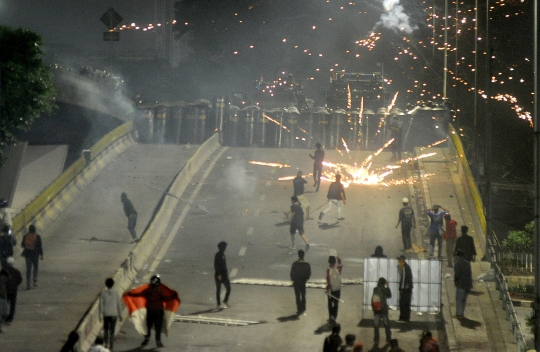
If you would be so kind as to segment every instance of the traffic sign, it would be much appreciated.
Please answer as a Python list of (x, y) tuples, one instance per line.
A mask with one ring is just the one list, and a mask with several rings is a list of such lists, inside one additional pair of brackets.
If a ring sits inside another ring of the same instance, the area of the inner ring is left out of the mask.
[(100, 19), (102, 23), (106, 25), (108, 29), (113, 29), (119, 24), (122, 22), (123, 18), (111, 7), (104, 13)]
[(119, 36), (120, 32), (103, 32), (103, 40), (106, 41), (119, 41), (120, 37)]

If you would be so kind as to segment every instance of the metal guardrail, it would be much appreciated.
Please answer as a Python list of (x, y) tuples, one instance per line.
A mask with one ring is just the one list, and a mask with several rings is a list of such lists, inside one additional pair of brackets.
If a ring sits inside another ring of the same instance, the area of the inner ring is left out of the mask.
[(505, 276), (502, 271), (497, 260), (498, 256), (497, 248), (501, 249), (496, 239), (494, 241), (495, 235), (490, 238), (487, 238), (488, 249), (491, 259), (491, 266), (494, 271), (496, 288), (499, 292), (499, 297), (502, 302), (502, 307), (506, 313), (506, 318), (509, 328), (514, 336), (514, 340), (518, 348), (517, 352), (524, 352), (528, 350), (526, 340), (521, 325), (519, 321), (508, 289), (508, 285)]

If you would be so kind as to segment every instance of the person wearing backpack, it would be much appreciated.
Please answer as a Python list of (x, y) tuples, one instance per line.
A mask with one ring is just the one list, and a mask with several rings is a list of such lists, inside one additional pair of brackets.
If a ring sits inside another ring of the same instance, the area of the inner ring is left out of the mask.
[[(442, 259), (443, 233), (444, 235), (444, 220), (443, 222), (444, 217), (449, 211), (439, 205), (433, 205), (432, 209), (426, 212), (430, 218), (431, 222), (428, 230), (430, 237), (430, 243), (429, 260), (434, 258), (435, 243), (437, 240), (438, 250), (438, 260)], [(439, 210), (442, 209), (442, 211)]]
[(319, 220), (322, 220), (323, 216), (331, 210), (333, 203), (337, 208), (338, 220), (345, 220), (341, 215), (341, 201), (345, 206), (346, 202), (346, 198), (344, 188), (340, 181), (342, 176), (338, 174), (335, 177), (335, 182), (331, 183), (328, 192), (327, 196), (328, 202), (328, 207), (324, 211), (319, 214)]
[(38, 270), (39, 264), (39, 259), (43, 260), (43, 252), (42, 245), (41, 236), (36, 233), (36, 229), (34, 225), (30, 225), (28, 232), (23, 238), (21, 244), (23, 251), (21, 255), (25, 257), (26, 265), (26, 275), (27, 289), (30, 290), (31, 286), (31, 281), (32, 267), (33, 269), (33, 286), (37, 287)]
[(328, 323), (335, 323), (337, 318), (339, 301), (341, 294), (341, 274), (343, 266), (340, 258), (336, 255), (337, 256), (330, 256), (328, 260), (329, 266), (326, 273), (326, 282), (327, 280), (326, 292), (328, 296), (328, 308), (329, 316)]
[(392, 297), (391, 291), (388, 283), (384, 277), (379, 278), (377, 286), (374, 288), (372, 298), (372, 307), (374, 314), (374, 343), (378, 344), (380, 339), (379, 330), (380, 323), (382, 322), (385, 328), (386, 337), (386, 341), (388, 344), (391, 340), (391, 332), (388, 313), (389, 310), (387, 302), (387, 299)]

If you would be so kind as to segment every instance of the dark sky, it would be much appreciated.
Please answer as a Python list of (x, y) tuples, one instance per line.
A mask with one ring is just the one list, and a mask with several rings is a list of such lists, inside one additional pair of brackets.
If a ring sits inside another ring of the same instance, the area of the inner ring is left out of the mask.
[(30, 28), (43, 36), (46, 44), (77, 45), (82, 47), (99, 49), (105, 45), (102, 39), (102, 33), (108, 29), (99, 19), (111, 6), (124, 18), (123, 24), (134, 22), (148, 24), (154, 21), (153, 7), (154, 1), (150, 0), (0, 0), (0, 23), (8, 26)]

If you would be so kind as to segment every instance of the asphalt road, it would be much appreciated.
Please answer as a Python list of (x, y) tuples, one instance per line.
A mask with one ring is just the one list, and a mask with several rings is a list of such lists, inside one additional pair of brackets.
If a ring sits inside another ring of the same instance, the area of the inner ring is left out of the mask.
[[(213, 165), (209, 160), (186, 191), (185, 198), (193, 197), (194, 201), (204, 205), (211, 213), (206, 214), (193, 208), (184, 210), (185, 204), (180, 204), (171, 221), (164, 247), (148, 274), (160, 273), (163, 283), (179, 292), (182, 300), (178, 314), (184, 318), (217, 318), (214, 324), (175, 322), (168, 337), (163, 339), (164, 351), (310, 351), (321, 350), (324, 338), (328, 333), (326, 299), (323, 289), (307, 289), (307, 313), (299, 319), (292, 317), (296, 310), (292, 287), (271, 286), (278, 281), (288, 281), (291, 263), (297, 259), (296, 251), (288, 249), (290, 242), (287, 223), (283, 212), (289, 208), (292, 191), (292, 180), (278, 181), (279, 176), (296, 176), (297, 171), (311, 172), (312, 164), (308, 150), (224, 148)], [(314, 192), (312, 179), (307, 176), (306, 196), (311, 203), (314, 220), (305, 222), (305, 230), (311, 247), (305, 258), (312, 266), (312, 280), (324, 280), (328, 257), (335, 250), (344, 262), (343, 279), (358, 279), (363, 277), (363, 258), (371, 256), (376, 245), (382, 245), (389, 258), (398, 256), (402, 247), (400, 230), (395, 228), (402, 197), (410, 197), (414, 187), (406, 184), (394, 185), (352, 185), (346, 189), (348, 203), (342, 209), (345, 220), (338, 223), (335, 208), (319, 222), (314, 209), (325, 203), (329, 182), (323, 182), (320, 192)], [(362, 311), (363, 285), (349, 285), (343, 288), (338, 321), (342, 326), (342, 337), (351, 332), (371, 350), (373, 344), (372, 311)], [(229, 243), (226, 253), (231, 279), (252, 279), (265, 280), (268, 285), (249, 285), (233, 284), (229, 309), (216, 309), (213, 261), (217, 243), (223, 240)], [(406, 325), (392, 323), (393, 337), (398, 339), (403, 349), (408, 351), (417, 350), (419, 337), (423, 329), (431, 329), (440, 340), (445, 340), (438, 316), (430, 314), (413, 315), (412, 322)], [(142, 339), (128, 322), (123, 325), (115, 347), (116, 351), (137, 351)], [(363, 151), (339, 156), (337, 151), (327, 151), (326, 160), (351, 164), (356, 161), (359, 165), (369, 154)], [(397, 169), (385, 180), (400, 180), (411, 176), (411, 170)], [(383, 152), (375, 158), (372, 169), (389, 163), (390, 153)], [(248, 164), (251, 160), (292, 165), (284, 168)], [(399, 313), (393, 310), (390, 314), (391, 321), (397, 320)], [(297, 248), (303, 242), (296, 236)], [(244, 326), (234, 325), (248, 322), (255, 323)], [(147, 349), (155, 347), (153, 339)]]

